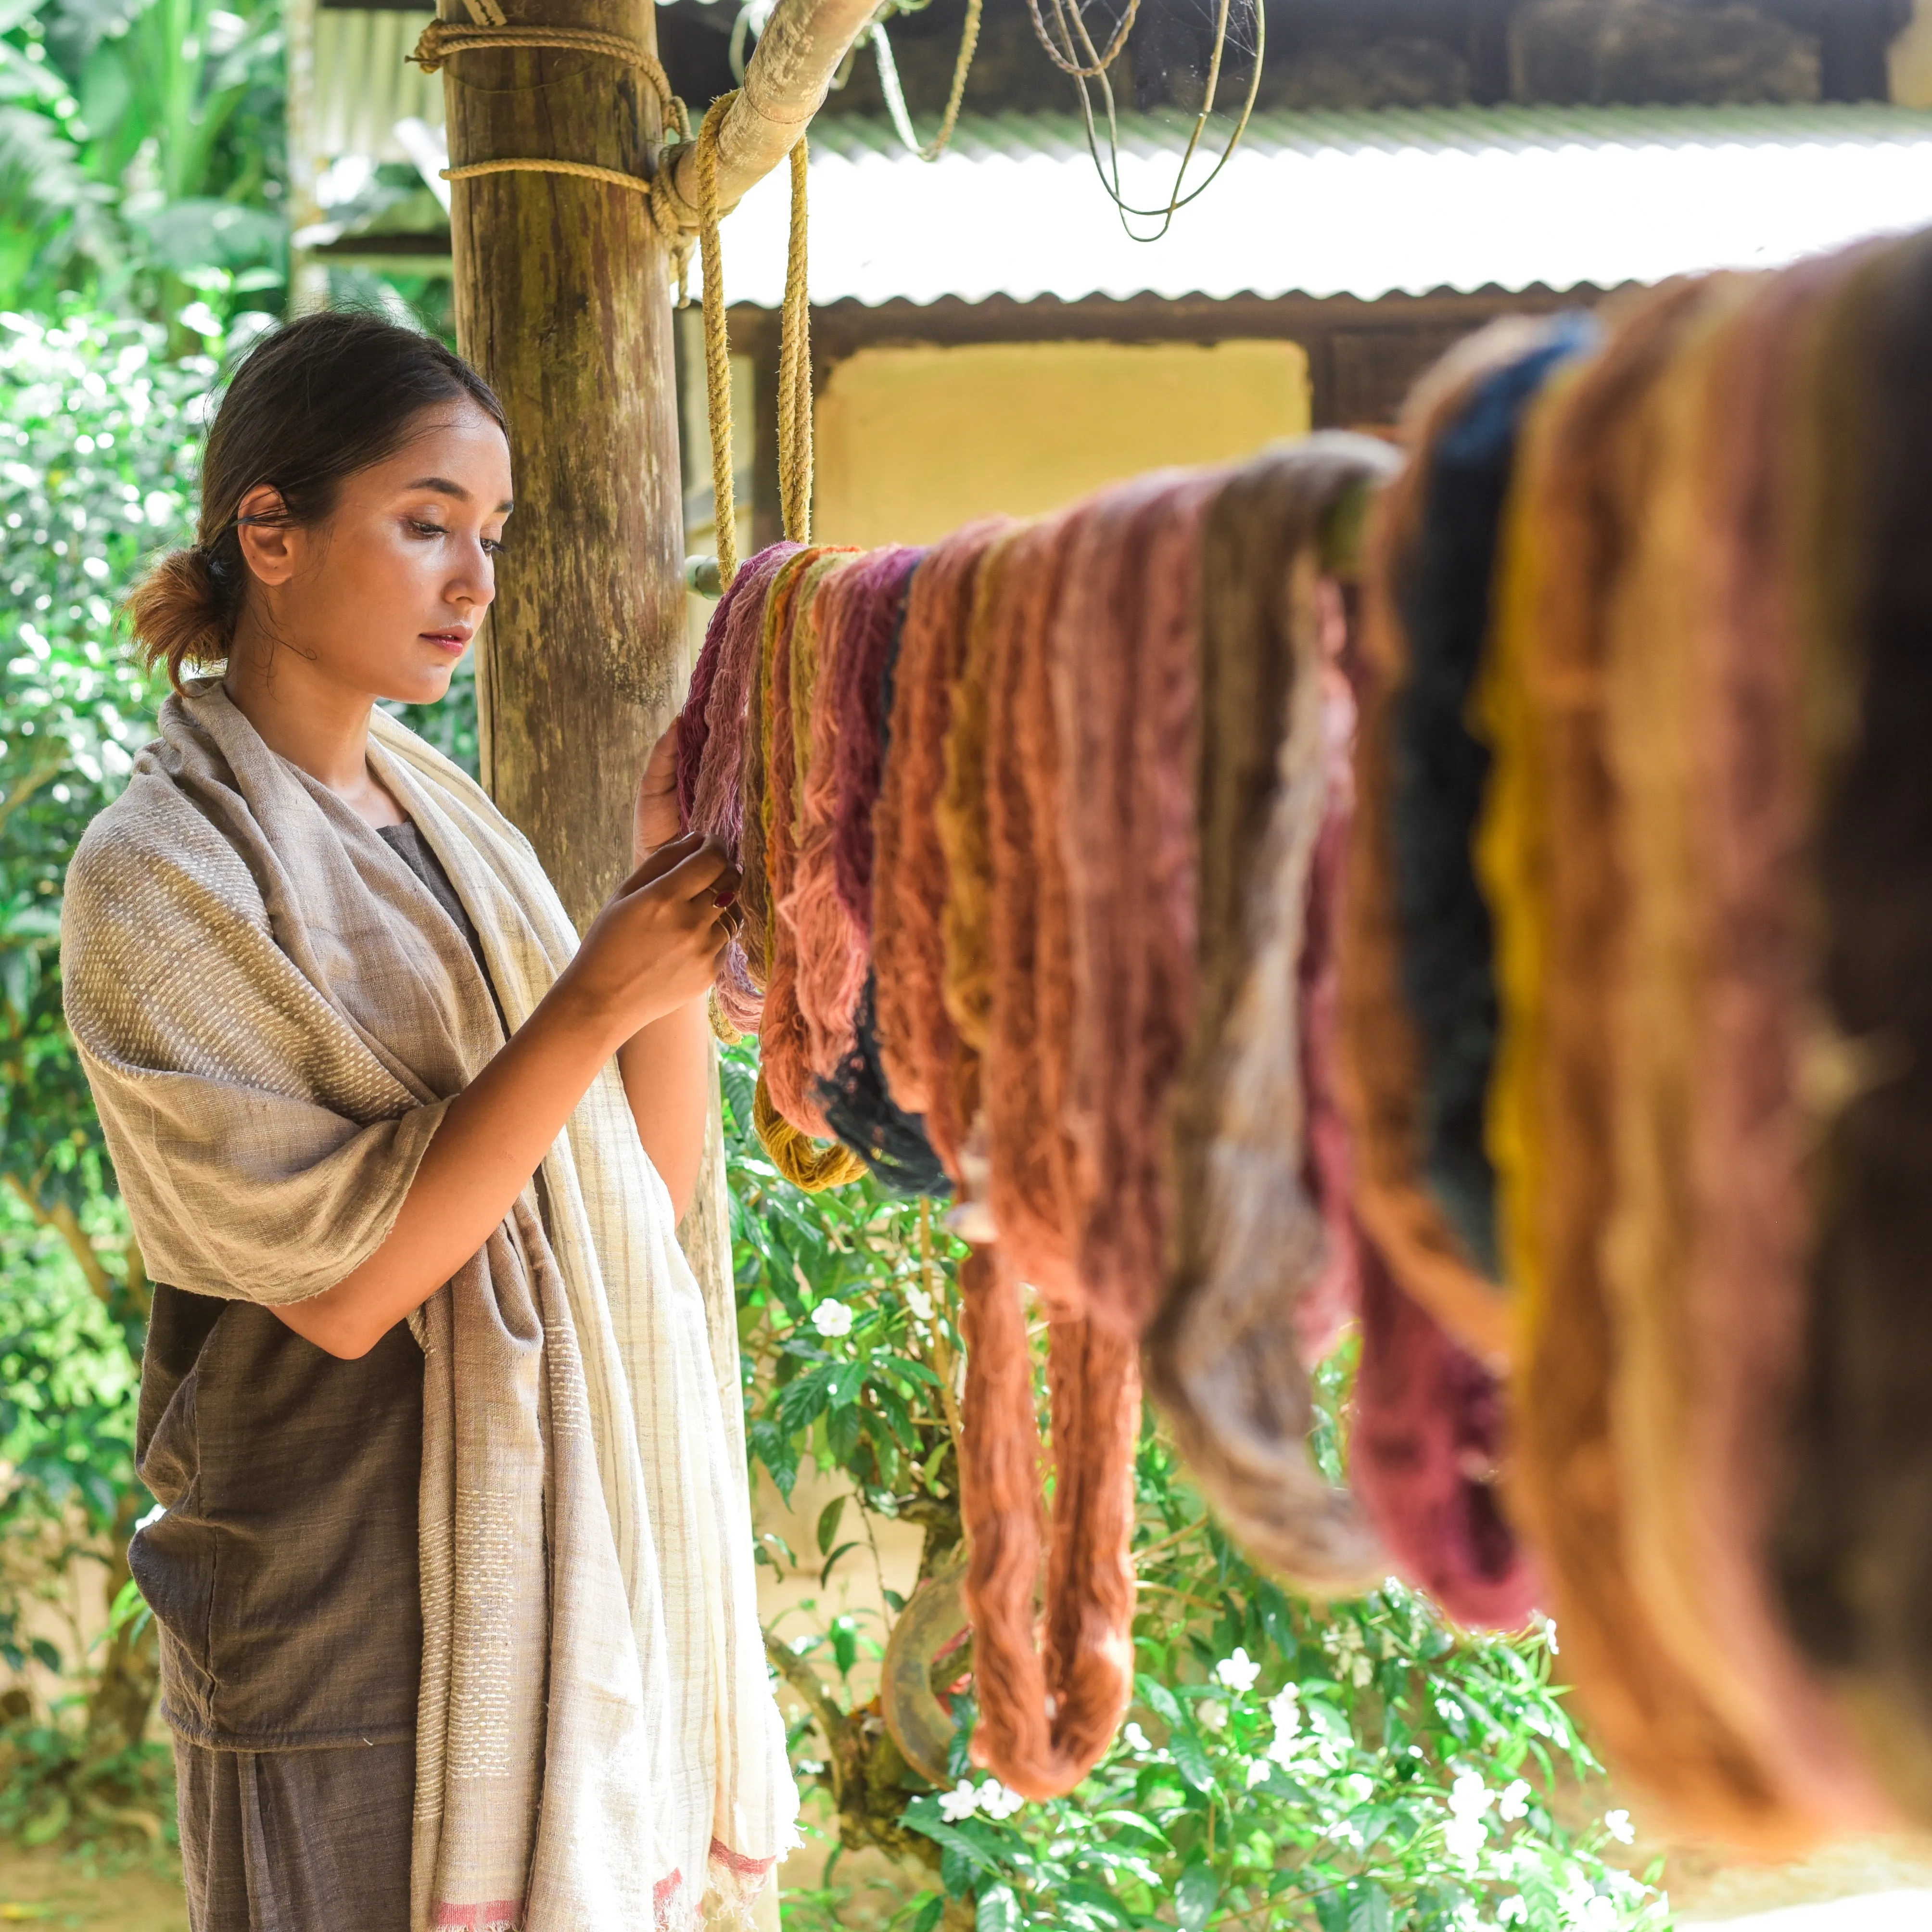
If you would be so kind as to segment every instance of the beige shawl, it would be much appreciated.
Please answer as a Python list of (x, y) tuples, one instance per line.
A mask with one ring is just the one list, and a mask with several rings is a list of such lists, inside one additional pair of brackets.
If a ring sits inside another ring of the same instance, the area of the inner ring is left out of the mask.
[[(718, 1394), (737, 1384), (736, 1363), (713, 1365), (702, 1294), (675, 1241), (670, 1199), (642, 1148), (614, 1064), (602, 1071), (528, 1187), (485, 1246), (411, 1321), (426, 1359), (420, 1541), (424, 1634), (411, 1925), (557, 1932), (736, 1924), (791, 1842), (796, 1804), (758, 1626), (741, 1432)], [(70, 871), (62, 944), (67, 1008), (150, 1274), (189, 1292), (285, 1305), (326, 1289), (372, 1255), (388, 1233), (444, 1108), (527, 1016), (575, 949), (576, 934), (528, 844), (473, 782), (397, 723), (374, 719), (369, 761), (446, 868), (483, 943), (488, 986), (464, 938), (405, 863), (336, 795), (270, 751), (216, 683), (170, 700), (124, 795), (90, 826)]]

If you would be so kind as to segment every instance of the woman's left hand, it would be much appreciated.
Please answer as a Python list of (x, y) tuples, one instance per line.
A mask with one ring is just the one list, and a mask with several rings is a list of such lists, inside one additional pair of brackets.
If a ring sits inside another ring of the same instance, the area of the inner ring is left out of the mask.
[(632, 868), (641, 864), (658, 848), (678, 838), (682, 832), (676, 795), (676, 754), (675, 722), (658, 738), (650, 756), (638, 790), (634, 808)]

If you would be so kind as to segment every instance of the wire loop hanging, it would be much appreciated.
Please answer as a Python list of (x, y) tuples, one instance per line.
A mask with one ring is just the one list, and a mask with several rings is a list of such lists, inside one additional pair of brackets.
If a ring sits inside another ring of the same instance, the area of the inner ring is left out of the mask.
[[(1257, 98), (1265, 52), (1265, 0), (1252, 0), (1255, 34), (1252, 69), (1245, 98), (1226, 144), (1205, 177), (1190, 189), (1186, 188), (1186, 174), (1207, 131), (1220, 86), (1234, 0), (1216, 0), (1214, 40), (1202, 102), (1175, 175), (1173, 188), (1163, 206), (1142, 207), (1129, 199), (1122, 190), (1118, 116), (1108, 71), (1124, 48), (1138, 11), (1139, 0), (1131, 0), (1102, 50), (1094, 46), (1079, 0), (1048, 0), (1054, 21), (1050, 31), (1038, 0), (1027, 0), (1036, 35), (1054, 63), (1076, 80), (1089, 151), (1102, 183), (1130, 238), (1150, 243), (1165, 236), (1175, 214), (1204, 192), (1225, 167), (1247, 129)], [(1106, 130), (1105, 159), (1089, 82), (1099, 82)], [(1150, 220), (1159, 224), (1151, 233), (1136, 233), (1132, 219)]]
[(930, 142), (921, 144), (910, 117), (885, 26), (886, 8), (869, 29), (881, 88), (894, 128), (903, 145), (921, 161), (935, 162), (949, 146), (959, 116), (968, 76), (976, 52), (982, 22), (983, 0), (969, 0), (946, 103), (939, 130)]

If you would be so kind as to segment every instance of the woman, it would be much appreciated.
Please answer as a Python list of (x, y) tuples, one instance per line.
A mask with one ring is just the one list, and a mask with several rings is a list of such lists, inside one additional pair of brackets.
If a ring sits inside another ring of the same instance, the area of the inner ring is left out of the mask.
[(736, 1923), (792, 1838), (796, 1801), (760, 1648), (741, 1450), (720, 1398), (736, 1366), (712, 1362), (703, 1300), (673, 1233), (697, 1178), (706, 1100), (706, 993), (730, 927), (736, 874), (715, 843), (678, 836), (669, 739), (652, 753), (636, 802), (632, 874), (579, 944), (527, 845), (474, 784), (376, 706), (438, 700), (490, 604), (512, 494), (502, 412), (476, 373), (431, 340), (362, 315), (302, 319), (257, 346), (236, 372), (207, 436), (198, 543), (161, 559), (130, 600), (136, 640), (176, 685), (124, 794), (91, 826), (69, 872), (62, 948), (68, 1010), (155, 1291), (137, 1439), (142, 1474), (166, 1509), (136, 1537), (131, 1562), (161, 1630), (164, 1710), (176, 1734), (183, 1846), (195, 1932), (402, 1932), (454, 1926), (544, 1932)]

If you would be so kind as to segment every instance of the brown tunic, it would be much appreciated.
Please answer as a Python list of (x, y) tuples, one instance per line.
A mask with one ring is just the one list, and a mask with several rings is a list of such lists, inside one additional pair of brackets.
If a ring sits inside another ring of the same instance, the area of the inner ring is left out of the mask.
[[(359, 1360), (338, 1360), (298, 1335), (267, 1308), (157, 1286), (143, 1366), (136, 1438), (139, 1470), (165, 1510), (135, 1535), (129, 1560), (160, 1632), (163, 1713), (176, 1735), (182, 1841), (194, 1932), (300, 1932), (335, 1925), (405, 1932), (408, 1913), (416, 1719), (422, 1643), (417, 1538), (424, 1360), (406, 1324), (400, 1324)], [(452, 885), (412, 823), (381, 833), (482, 953)]]

